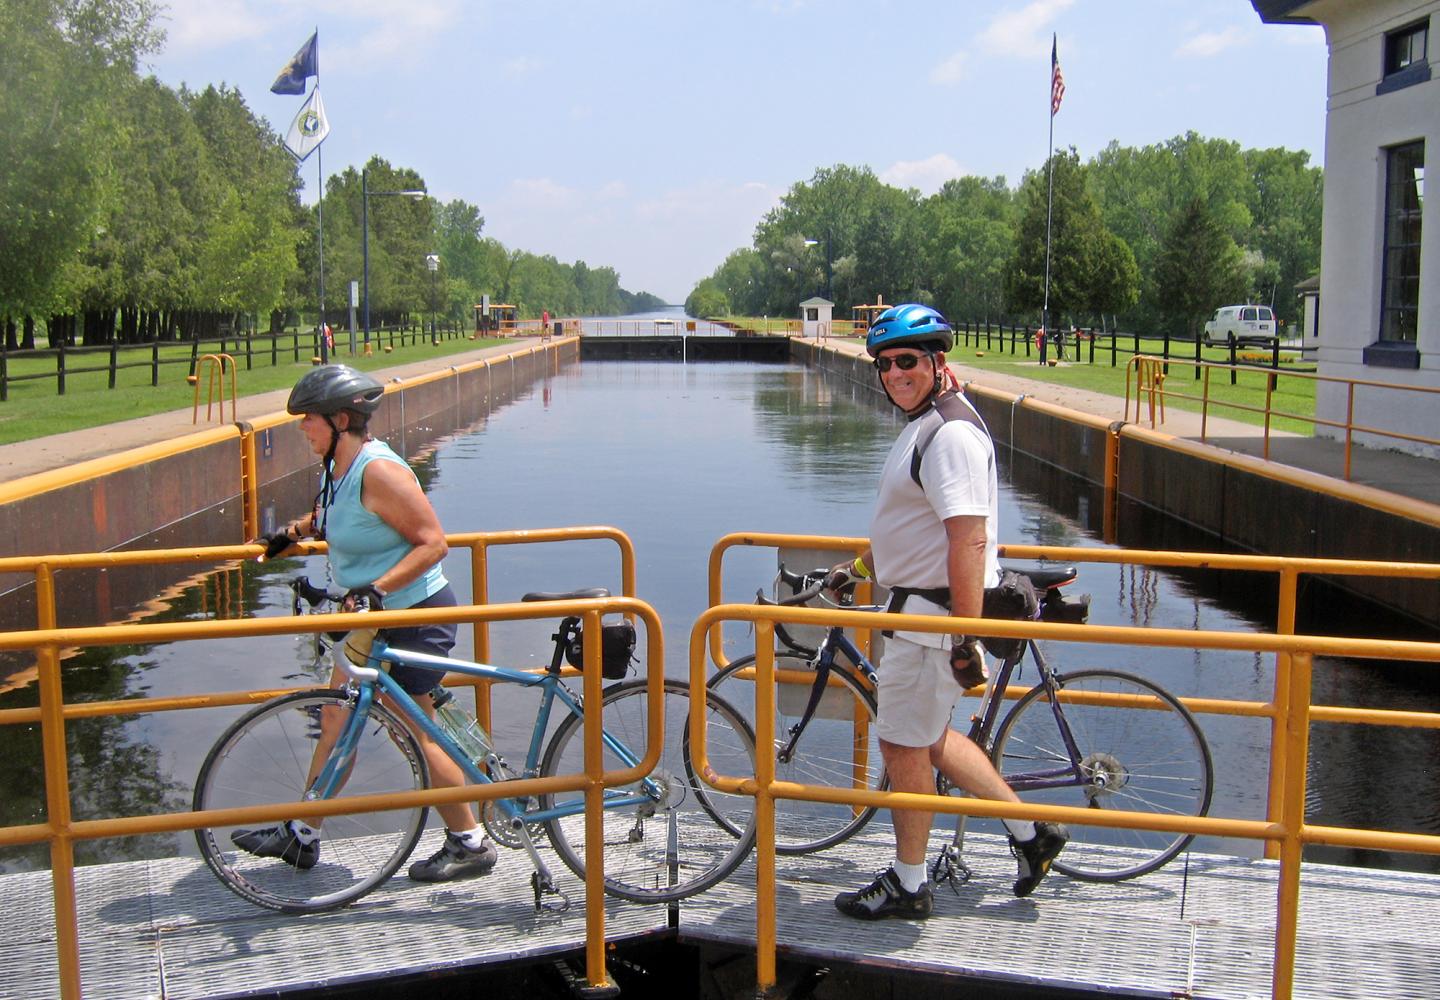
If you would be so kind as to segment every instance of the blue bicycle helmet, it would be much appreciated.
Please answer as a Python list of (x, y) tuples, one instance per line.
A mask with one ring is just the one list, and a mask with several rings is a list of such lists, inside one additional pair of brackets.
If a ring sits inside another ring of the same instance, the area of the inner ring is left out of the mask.
[(919, 349), (930, 349), (944, 353), (950, 350), (954, 342), (953, 330), (942, 314), (930, 307), (915, 302), (893, 306), (879, 315), (869, 329), (866, 341), (866, 350), (873, 357), (885, 349), (900, 346), (910, 346)]

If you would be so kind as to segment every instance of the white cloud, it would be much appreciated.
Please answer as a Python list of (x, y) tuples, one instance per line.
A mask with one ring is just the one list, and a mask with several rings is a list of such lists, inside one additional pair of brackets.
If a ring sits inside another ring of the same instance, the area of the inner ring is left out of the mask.
[(576, 189), (564, 186), (548, 178), (517, 178), (510, 183), (507, 199), (518, 206), (540, 209), (574, 206), (580, 199), (580, 194)]
[(542, 70), (544, 65), (543, 61), (535, 57), (522, 55), (506, 60), (501, 67), (503, 73), (510, 77), (517, 77), (537, 74)]
[(933, 68), (929, 78), (932, 83), (940, 85), (953, 85), (962, 81), (968, 74), (969, 55), (962, 50), (956, 52)]
[(935, 193), (947, 180), (964, 176), (969, 172), (952, 157), (944, 153), (938, 153), (925, 159), (916, 161), (899, 161), (879, 172), (879, 178), (887, 184), (904, 189), (915, 188), (927, 195)]
[(1253, 40), (1253, 36), (1249, 31), (1233, 26), (1217, 32), (1203, 32), (1188, 39), (1175, 50), (1176, 56), (1200, 58), (1210, 58), (1235, 47), (1248, 44)]
[[(202, 52), (284, 35), (287, 30), (294, 36), (292, 47), (284, 51), (257, 53), (259, 58), (275, 61), (277, 71), (319, 24), (322, 70), (327, 73), (412, 51), (459, 24), (468, 13), (460, 0), (314, 0), (303, 10), (287, 0), (168, 0), (162, 23), (167, 32), (167, 50), (174, 52)], [(326, 16), (352, 30), (347, 34), (326, 32)]]
[(982, 32), (977, 43), (977, 49), (995, 54), (1027, 58), (1048, 53), (1051, 40), (1044, 37), (1059, 14), (1074, 4), (1074, 0), (1035, 0), (1022, 8), (997, 15)]

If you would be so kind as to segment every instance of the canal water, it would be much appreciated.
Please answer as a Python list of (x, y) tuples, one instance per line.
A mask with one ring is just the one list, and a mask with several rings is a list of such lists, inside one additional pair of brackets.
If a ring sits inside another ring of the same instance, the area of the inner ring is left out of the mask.
[[(476, 425), (443, 438), (412, 459), (446, 530), (454, 532), (597, 525), (618, 526), (635, 542), (639, 596), (654, 606), (663, 620), (666, 672), (686, 674), (690, 625), (707, 606), (707, 559), (716, 540), (732, 531), (865, 535), (882, 457), (902, 424), (891, 410), (858, 386), (794, 364), (591, 362), (573, 364), (531, 386)], [(203, 754), (235, 709), (75, 721), (68, 731), (77, 819), (185, 809)], [(1312, 821), (1440, 833), (1437, 743), (1432, 733), (1318, 724), (1313, 731), (1309, 806)], [(272, 637), (85, 650), (64, 661), (66, 700), (87, 701), (277, 686), (322, 678), (309, 638)], [(1078, 587), (1091, 594), (1093, 623), (1223, 631), (1267, 629), (1274, 623), (1271, 584), (1201, 573), (1175, 574), (1140, 567), (1084, 565)], [(1099, 665), (1143, 674), (1178, 694), (1265, 701), (1272, 691), (1273, 658), (1244, 653), (1055, 644), (1049, 653), (1063, 670)], [(1099, 547), (1100, 492), (1088, 484), (1001, 449), (1002, 541)], [(323, 559), (245, 565), (204, 575), (155, 597), (142, 621), (289, 613), (287, 581), (299, 571), (323, 580)], [(529, 591), (621, 586), (615, 545), (597, 541), (497, 548), (490, 558), (490, 599), (509, 602)], [(1261, 817), (1269, 734), (1255, 721), (1204, 715), (1217, 775), (1212, 816)], [(1315, 702), (1440, 710), (1440, 698), (1420, 667), (1321, 661), (1316, 664)], [(33, 822), (44, 816), (39, 739), (34, 727), (0, 727), (0, 825)], [(514, 666), (547, 663), (552, 621), (495, 626), (491, 658)], [(81, 863), (194, 852), (189, 834), (79, 843)], [(726, 558), (725, 600), (743, 603), (772, 581), (775, 559), (769, 551), (736, 549)], [(1125, 509), (1121, 542), (1130, 547), (1207, 548), (1206, 542), (1134, 508)], [(1331, 851), (1312, 855), (1328, 861), (1427, 869), (1429, 858)], [(514, 747), (528, 730), (529, 717), (500, 702), (497, 742)], [(0, 872), (45, 866), (47, 848), (0, 849)], [(469, 598), (469, 555), (453, 553), (446, 568), (463, 601)], [(19, 684), (0, 694), (0, 709), (36, 704), (34, 685)], [(731, 657), (753, 649), (753, 638), (733, 626), (725, 635)], [(1254, 856), (1256, 844), (1226, 841), (1197, 847)], [(464, 628), (457, 654), (472, 650)]]

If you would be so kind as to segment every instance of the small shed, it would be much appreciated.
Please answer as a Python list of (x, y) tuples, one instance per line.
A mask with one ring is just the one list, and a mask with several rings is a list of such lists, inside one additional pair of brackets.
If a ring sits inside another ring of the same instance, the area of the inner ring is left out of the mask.
[(803, 336), (821, 339), (829, 335), (831, 326), (833, 303), (825, 298), (816, 296), (800, 303)]
[(1318, 326), (1320, 279), (1318, 274), (1297, 283), (1294, 288), (1301, 299), (1301, 311), (1300, 328), (1302, 357), (1313, 359), (1319, 346), (1318, 335)]

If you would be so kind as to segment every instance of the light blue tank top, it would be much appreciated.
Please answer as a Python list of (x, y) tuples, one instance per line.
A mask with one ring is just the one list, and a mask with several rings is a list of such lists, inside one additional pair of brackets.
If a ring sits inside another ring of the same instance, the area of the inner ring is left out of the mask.
[[(361, 489), (365, 467), (375, 460), (396, 462), (413, 476), (413, 471), (385, 442), (373, 440), (366, 443), (335, 488), (334, 497), (326, 512), (324, 525), (334, 583), (346, 590), (371, 584), (412, 550), (411, 543), (362, 504)], [(403, 609), (413, 606), (443, 588), (447, 582), (438, 562), (411, 583), (386, 595), (384, 601), (385, 609)]]

